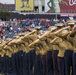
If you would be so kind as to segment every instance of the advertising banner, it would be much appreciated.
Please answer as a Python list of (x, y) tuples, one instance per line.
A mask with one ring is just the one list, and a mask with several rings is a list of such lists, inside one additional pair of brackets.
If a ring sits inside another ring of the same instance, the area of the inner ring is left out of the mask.
[(76, 17), (76, 14), (60, 14), (60, 16), (65, 16), (72, 17)]
[(34, 9), (34, 1), (32, 0), (15, 0), (15, 10), (20, 11), (33, 11)]
[(76, 0), (45, 0), (45, 12), (50, 13), (76, 13)]

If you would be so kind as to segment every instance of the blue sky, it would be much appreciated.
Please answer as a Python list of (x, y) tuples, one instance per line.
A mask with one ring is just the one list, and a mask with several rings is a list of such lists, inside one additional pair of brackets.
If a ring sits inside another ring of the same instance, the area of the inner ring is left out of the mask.
[(15, 2), (15, 0), (0, 0), (1, 3), (12, 4), (16, 3)]

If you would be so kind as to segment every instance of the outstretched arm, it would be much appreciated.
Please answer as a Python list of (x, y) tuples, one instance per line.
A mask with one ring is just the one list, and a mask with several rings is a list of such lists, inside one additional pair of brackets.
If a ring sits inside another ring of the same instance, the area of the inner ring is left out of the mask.
[(62, 4), (69, 5), (63, 0), (59, 0), (59, 3)]
[(52, 2), (49, 0), (49, 2), (47, 4), (49, 8), (51, 8), (50, 3)]

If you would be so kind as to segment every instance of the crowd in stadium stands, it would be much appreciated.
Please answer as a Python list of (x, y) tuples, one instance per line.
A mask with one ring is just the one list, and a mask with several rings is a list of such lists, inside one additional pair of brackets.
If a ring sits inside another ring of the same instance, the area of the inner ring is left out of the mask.
[(11, 19), (8, 21), (4, 21), (0, 20), (0, 39), (12, 38), (15, 34), (22, 33), (23, 32), (30, 31), (30, 29), (34, 29), (36, 25), (37, 26), (40, 26), (43, 31), (48, 30), (48, 29), (50, 26), (54, 26), (55, 24), (59, 22), (60, 23), (64, 23), (65, 26), (65, 20), (57, 19), (58, 20), (54, 19), (50, 19), (52, 20), (46, 19), (28, 19), (30, 18), (24, 19), (18, 19), (14, 18), (13, 20)]
[(8, 4), (4, 3), (4, 4), (0, 2), (0, 10), (6, 11), (4, 10), (11, 11), (15, 11), (15, 4)]

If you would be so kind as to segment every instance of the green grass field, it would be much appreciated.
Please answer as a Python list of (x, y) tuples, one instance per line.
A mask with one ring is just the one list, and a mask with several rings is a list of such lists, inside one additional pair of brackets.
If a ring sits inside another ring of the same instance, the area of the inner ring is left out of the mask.
[(5, 74), (0, 74), (0, 75), (4, 75)]

